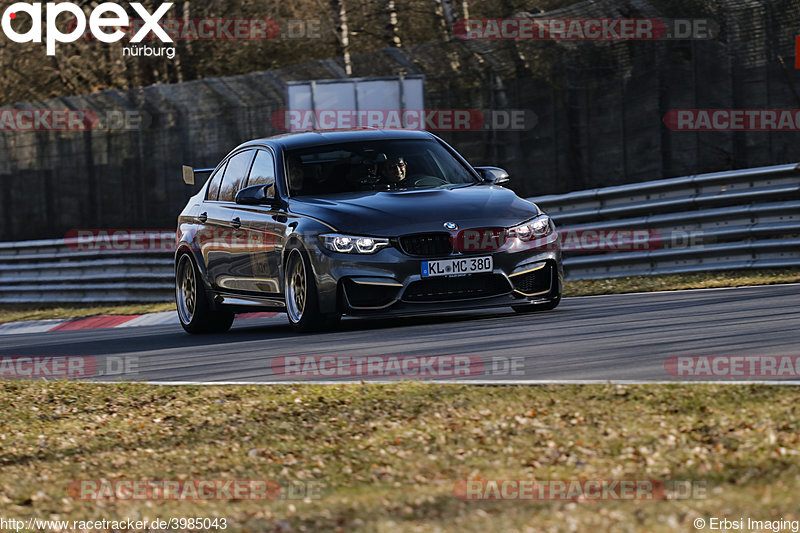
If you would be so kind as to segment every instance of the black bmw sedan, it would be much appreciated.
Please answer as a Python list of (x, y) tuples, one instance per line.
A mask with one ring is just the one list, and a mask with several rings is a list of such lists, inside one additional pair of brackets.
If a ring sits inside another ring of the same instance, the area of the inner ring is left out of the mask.
[[(185, 330), (191, 333), (227, 331), (236, 313), (264, 310), (286, 312), (292, 327), (302, 331), (332, 326), (342, 315), (367, 316), (424, 313), (507, 306), (521, 312), (555, 309), (560, 300), (563, 274), (558, 234), (552, 220), (535, 205), (502, 186), (510, 177), (497, 167), (473, 167), (451, 147), (431, 133), (415, 131), (353, 130), (288, 134), (244, 143), (226, 155), (179, 216), (175, 265), (178, 315)], [(184, 166), (184, 180), (194, 182), (193, 169)]]

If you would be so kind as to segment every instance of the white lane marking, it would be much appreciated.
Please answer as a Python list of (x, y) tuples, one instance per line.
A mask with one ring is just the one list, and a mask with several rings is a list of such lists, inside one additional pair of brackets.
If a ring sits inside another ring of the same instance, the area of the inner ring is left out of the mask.
[(70, 320), (64, 319), (48, 319), (44, 320), (24, 321), (7, 323), (0, 325), (0, 335), (23, 334), (44, 333)]
[(179, 324), (179, 320), (176, 311), (164, 311), (166, 312), (150, 313), (141, 315), (129, 321), (117, 326), (117, 328), (122, 328), (142, 326), (149, 326), (171, 324)]
[[(149, 313), (141, 315), (115, 326), (110, 327), (90, 328), (82, 329), (79, 331), (87, 331), (91, 329), (99, 330), (136, 327), (170, 325), (180, 325), (176, 310), (154, 313)], [(77, 319), (50, 319), (46, 320), (24, 321), (0, 324), (0, 335), (27, 334), (46, 332), (62, 324)], [(268, 320), (283, 319), (280, 313), (270, 317), (243, 317), (246, 321), (255, 320)], [(241, 320), (237, 323), (242, 324)]]

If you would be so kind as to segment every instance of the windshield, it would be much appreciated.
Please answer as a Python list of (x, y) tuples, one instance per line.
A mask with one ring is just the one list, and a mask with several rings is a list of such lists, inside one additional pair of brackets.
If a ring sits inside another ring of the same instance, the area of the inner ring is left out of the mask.
[(446, 188), (476, 183), (476, 179), (470, 171), (436, 140), (387, 140), (347, 143), (343, 144), (319, 146), (286, 152), (287, 179), (291, 196), (317, 196), (360, 191), (387, 191), (396, 190)]

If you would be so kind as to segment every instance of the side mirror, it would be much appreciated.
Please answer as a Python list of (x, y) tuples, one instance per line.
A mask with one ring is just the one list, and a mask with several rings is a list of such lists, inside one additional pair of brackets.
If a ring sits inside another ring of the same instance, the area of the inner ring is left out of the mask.
[(240, 190), (235, 197), (235, 203), (243, 205), (255, 205), (270, 204), (275, 200), (272, 198), (267, 196), (267, 190), (274, 187), (274, 180), (270, 183), (250, 186)]
[(500, 185), (510, 181), (509, 173), (503, 169), (496, 167), (491, 167), (488, 166), (484, 167), (473, 167), (486, 182), (496, 185)]

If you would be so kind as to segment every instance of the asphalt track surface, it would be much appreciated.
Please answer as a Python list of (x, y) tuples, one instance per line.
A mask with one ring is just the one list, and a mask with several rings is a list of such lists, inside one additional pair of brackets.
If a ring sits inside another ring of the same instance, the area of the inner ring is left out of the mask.
[[(106, 381), (141, 381), (162, 383), (213, 382), (262, 383), (286, 381), (393, 381), (398, 376), (385, 366), (358, 375), (355, 365), (326, 376), (305, 365), (306, 376), (286, 375), (287, 367), (281, 364), (280, 356), (302, 356), (302, 364), (307, 365), (311, 356), (383, 356), (383, 364), (409, 356), (438, 356), (443, 361), (455, 361), (441, 356), (469, 356), (469, 373), (456, 375), (445, 365), (422, 379), (487, 383), (599, 381), (626, 382), (699, 381), (732, 380), (736, 378), (680, 378), (670, 375), (665, 364), (670, 356), (800, 356), (800, 284), (568, 298), (554, 311), (519, 315), (510, 310), (475, 311), (394, 319), (345, 319), (336, 331), (295, 335), (284, 321), (239, 320), (229, 333), (203, 336), (189, 336), (177, 325), (171, 325), (0, 336), (0, 356), (86, 356), (97, 363), (99, 371), (82, 379)], [(401, 372), (412, 380), (413, 365)], [(763, 380), (749, 376), (735, 381)], [(796, 377), (777, 381), (800, 382)]]

